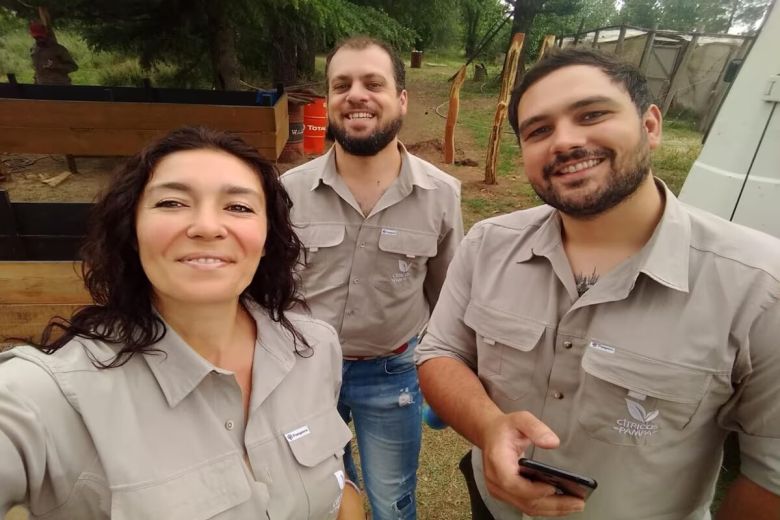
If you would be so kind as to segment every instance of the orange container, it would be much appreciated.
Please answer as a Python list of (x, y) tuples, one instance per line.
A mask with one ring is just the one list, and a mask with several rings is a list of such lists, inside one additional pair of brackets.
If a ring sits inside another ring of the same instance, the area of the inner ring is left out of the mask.
[(303, 143), (304, 153), (309, 154), (319, 154), (323, 153), (325, 146), (325, 139), (327, 127), (327, 110), (325, 98), (316, 98), (314, 101), (304, 106), (304, 122)]

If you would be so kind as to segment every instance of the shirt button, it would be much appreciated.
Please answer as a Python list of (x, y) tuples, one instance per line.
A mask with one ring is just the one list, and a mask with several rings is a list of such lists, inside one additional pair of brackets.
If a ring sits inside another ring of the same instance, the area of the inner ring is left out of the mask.
[(228, 420), (225, 424), (225, 428), (230, 431), (233, 430), (233, 429), (235, 425), (233, 421), (232, 420)]
[(361, 242), (359, 245), (360, 248), (365, 248), (366, 244), (365, 242)]
[(359, 284), (360, 282), (360, 280), (356, 278), (354, 279), (353, 280), (353, 284)]
[(571, 349), (573, 345), (571, 341), (564, 341), (563, 343), (563, 347), (566, 349)]
[(559, 391), (555, 391), (553, 394), (553, 397), (556, 399), (563, 399), (564, 395), (560, 392)]

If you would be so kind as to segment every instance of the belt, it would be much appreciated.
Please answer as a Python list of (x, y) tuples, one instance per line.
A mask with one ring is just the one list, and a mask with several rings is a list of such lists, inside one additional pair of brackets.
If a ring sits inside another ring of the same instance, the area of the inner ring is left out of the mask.
[(385, 354), (377, 356), (343, 356), (343, 359), (349, 361), (360, 361), (386, 357), (394, 355), (398, 355), (404, 353), (408, 348), (408, 342), (403, 344), (395, 349)]

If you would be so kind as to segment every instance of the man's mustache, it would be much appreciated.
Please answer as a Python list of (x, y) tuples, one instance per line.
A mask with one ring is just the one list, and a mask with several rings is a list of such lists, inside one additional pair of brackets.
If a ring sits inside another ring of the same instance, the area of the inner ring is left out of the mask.
[(576, 148), (569, 152), (559, 154), (549, 163), (543, 167), (543, 174), (546, 179), (552, 176), (559, 167), (564, 164), (571, 161), (578, 161), (590, 159), (601, 159), (605, 158), (610, 160), (615, 156), (612, 150), (605, 148), (590, 149), (586, 148)]

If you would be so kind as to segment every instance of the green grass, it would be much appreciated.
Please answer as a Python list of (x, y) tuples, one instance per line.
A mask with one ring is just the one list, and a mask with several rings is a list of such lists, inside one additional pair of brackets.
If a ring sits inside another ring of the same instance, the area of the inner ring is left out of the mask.
[[(86, 41), (73, 31), (61, 28), (56, 34), (59, 43), (66, 47), (80, 68), (69, 75), (73, 84), (82, 85), (141, 86), (144, 77), (149, 77), (156, 86), (172, 86), (175, 69), (173, 66), (162, 66), (152, 71), (143, 71), (137, 58), (123, 56), (119, 54), (97, 51), (90, 48)], [(30, 55), (30, 50), (34, 43), (25, 26), (15, 26), (6, 31), (0, 41), (0, 78), (3, 82), (7, 73), (14, 73), (19, 83), (33, 83), (34, 72)]]

